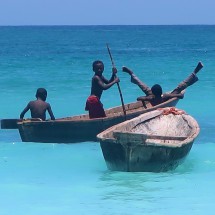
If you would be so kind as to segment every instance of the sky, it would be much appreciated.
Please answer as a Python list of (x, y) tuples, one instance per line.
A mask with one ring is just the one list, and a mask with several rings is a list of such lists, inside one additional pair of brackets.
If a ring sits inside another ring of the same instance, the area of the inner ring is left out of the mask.
[(211, 25), (215, 24), (215, 0), (0, 0), (0, 25), (78, 25), (173, 25), (206, 24)]

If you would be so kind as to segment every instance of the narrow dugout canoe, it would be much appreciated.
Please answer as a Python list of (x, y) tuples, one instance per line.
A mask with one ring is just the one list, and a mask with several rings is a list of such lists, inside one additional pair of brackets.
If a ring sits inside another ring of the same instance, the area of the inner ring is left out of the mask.
[(175, 169), (183, 161), (190, 151), (194, 141), (198, 135), (200, 130), (198, 123), (194, 118), (187, 114), (175, 115), (171, 113), (167, 115), (163, 115), (163, 110), (156, 110), (141, 115), (133, 119), (121, 123), (117, 125), (113, 126), (97, 135), (107, 166), (110, 170), (119, 171), (124, 171), (133, 172), (137, 171), (152, 172), (161, 172)]
[[(56, 143), (72, 143), (88, 141), (98, 141), (96, 137), (97, 134), (112, 126), (125, 121), (123, 110), (121, 106), (112, 108), (105, 110), (107, 117), (101, 118), (89, 119), (89, 115), (87, 114), (69, 117), (57, 119), (54, 121), (36, 121), (26, 120), (17, 123), (20, 135), (23, 142), (33, 142)], [(162, 107), (173, 107), (178, 103), (179, 99), (173, 98), (165, 102), (156, 106), (152, 107), (150, 103), (146, 102), (144, 104), (140, 101), (132, 103), (125, 105), (126, 113), (126, 119), (128, 120), (138, 116), (144, 113), (155, 110)]]

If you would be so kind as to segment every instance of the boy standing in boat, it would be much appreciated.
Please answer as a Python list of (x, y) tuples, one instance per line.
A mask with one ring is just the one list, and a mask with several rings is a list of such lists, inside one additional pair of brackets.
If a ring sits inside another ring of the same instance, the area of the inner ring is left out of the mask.
[(113, 86), (114, 84), (119, 82), (119, 78), (117, 76), (116, 78), (117, 69), (115, 68), (112, 69), (112, 75), (110, 79), (111, 80), (108, 80), (102, 75), (104, 70), (104, 65), (102, 61), (98, 60), (93, 62), (92, 66), (95, 73), (93, 77), (92, 76), (91, 90), (91, 94), (88, 98), (86, 102), (85, 110), (88, 111), (89, 111), (89, 118), (97, 118), (106, 117), (105, 111), (104, 110), (103, 105), (100, 100), (103, 90), (106, 90)]
[(149, 101), (153, 107), (154, 106), (157, 105), (166, 101), (171, 98), (176, 97), (181, 99), (183, 98), (183, 94), (180, 92), (193, 84), (198, 81), (198, 77), (196, 75), (199, 70), (203, 67), (203, 65), (200, 61), (197, 66), (191, 75), (183, 81), (169, 94), (162, 94), (162, 87), (158, 84), (153, 85), (152, 88), (149, 87), (144, 83), (135, 75), (133, 71), (132, 71), (126, 67), (122, 67), (123, 72), (124, 72), (128, 73), (131, 77), (131, 82), (139, 86), (141, 89), (146, 95), (147, 96), (142, 96), (137, 98), (138, 101)]
[(23, 119), (26, 112), (29, 110), (31, 111), (31, 117), (34, 118), (39, 118), (42, 120), (46, 120), (46, 112), (47, 110), (51, 118), (51, 120), (55, 120), (55, 118), (52, 111), (51, 106), (49, 103), (45, 102), (47, 97), (47, 93), (46, 89), (42, 88), (38, 88), (36, 93), (36, 97), (37, 99), (38, 100), (30, 101), (25, 108), (21, 113), (20, 115), (20, 119)]

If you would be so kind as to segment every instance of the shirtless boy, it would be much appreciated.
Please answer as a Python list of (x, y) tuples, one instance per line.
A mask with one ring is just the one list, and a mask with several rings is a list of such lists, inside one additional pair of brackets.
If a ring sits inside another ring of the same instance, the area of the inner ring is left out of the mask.
[(39, 118), (43, 120), (46, 120), (46, 112), (47, 110), (51, 118), (51, 120), (55, 120), (55, 118), (52, 111), (51, 106), (49, 103), (45, 102), (47, 97), (47, 93), (46, 89), (42, 88), (38, 88), (36, 93), (36, 97), (37, 99), (33, 101), (30, 101), (20, 115), (20, 119), (23, 119), (26, 112), (29, 110), (31, 111), (31, 117), (34, 118)]
[(99, 60), (93, 62), (92, 66), (95, 73), (93, 77), (92, 76), (91, 90), (91, 94), (88, 98), (86, 102), (86, 106), (84, 110), (89, 111), (89, 117), (92, 118), (97, 118), (106, 117), (103, 105), (100, 100), (101, 96), (102, 96), (103, 90), (106, 90), (113, 86), (114, 84), (119, 82), (119, 78), (117, 76), (116, 78), (117, 69), (115, 68), (112, 69), (112, 75), (110, 79), (111, 80), (108, 80), (103, 76), (104, 66), (103, 62)]

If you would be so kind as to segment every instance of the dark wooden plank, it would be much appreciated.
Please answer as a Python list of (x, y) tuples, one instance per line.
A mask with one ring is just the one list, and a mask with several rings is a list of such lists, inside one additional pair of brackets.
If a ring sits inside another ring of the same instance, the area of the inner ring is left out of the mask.
[(17, 122), (21, 120), (19, 119), (1, 119), (1, 129), (17, 129), (18, 128), (17, 123)]

